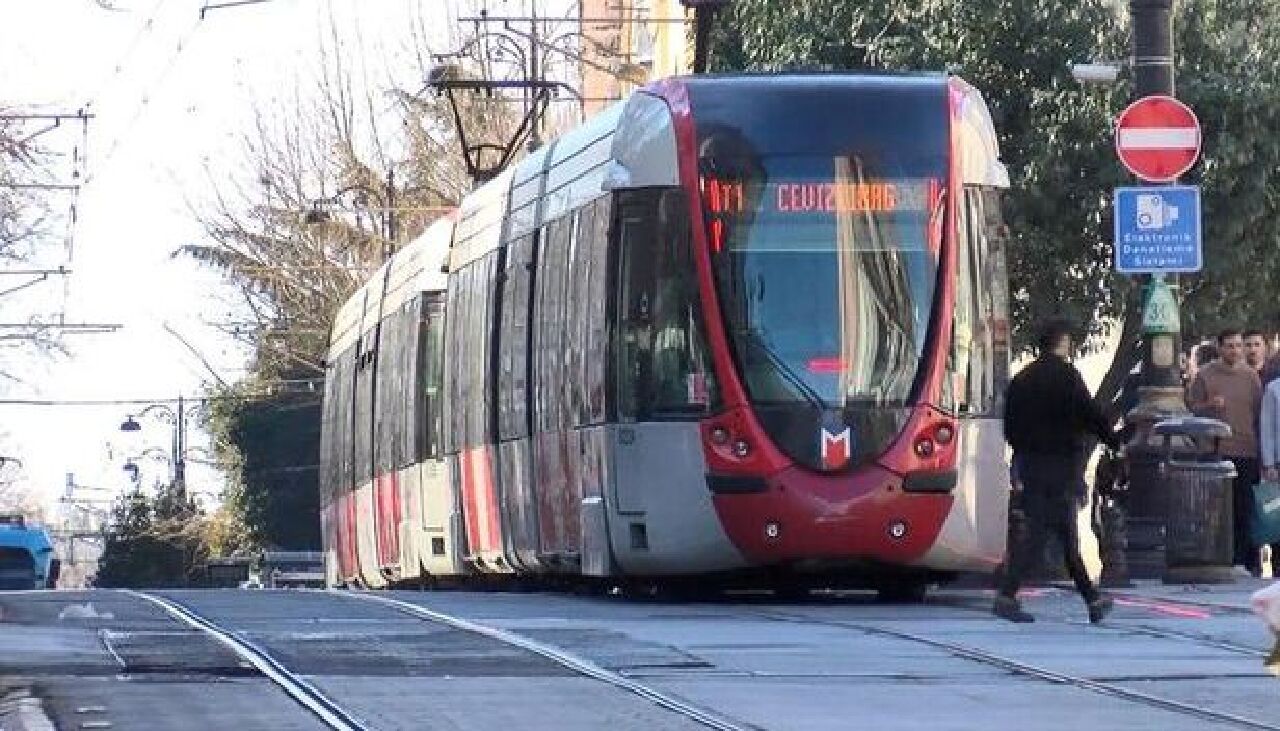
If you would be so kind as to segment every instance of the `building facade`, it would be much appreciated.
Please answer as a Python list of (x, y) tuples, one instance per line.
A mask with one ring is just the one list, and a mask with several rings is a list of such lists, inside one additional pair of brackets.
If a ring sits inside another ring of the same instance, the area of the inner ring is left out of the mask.
[(692, 13), (685, 10), (679, 0), (582, 0), (580, 4), (583, 56), (581, 67), (581, 87), (585, 117), (589, 117), (651, 80), (689, 73), (692, 60), (691, 42)]

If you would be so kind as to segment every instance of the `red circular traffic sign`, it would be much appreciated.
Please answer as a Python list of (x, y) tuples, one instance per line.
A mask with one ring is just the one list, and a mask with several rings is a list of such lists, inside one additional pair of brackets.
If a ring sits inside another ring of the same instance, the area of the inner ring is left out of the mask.
[(1193, 166), (1200, 154), (1201, 134), (1198, 119), (1189, 107), (1173, 97), (1158, 95), (1141, 98), (1129, 105), (1120, 115), (1116, 124), (1115, 145), (1120, 160), (1134, 175), (1148, 182), (1172, 182)]

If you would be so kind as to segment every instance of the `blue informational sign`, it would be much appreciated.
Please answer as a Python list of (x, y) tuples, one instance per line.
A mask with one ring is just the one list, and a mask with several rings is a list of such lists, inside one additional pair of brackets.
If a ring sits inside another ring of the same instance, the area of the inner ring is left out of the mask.
[(1200, 189), (1196, 186), (1170, 186), (1166, 187), (1139, 187), (1117, 188), (1114, 192), (1114, 242), (1116, 270), (1123, 273), (1156, 273), (1199, 272), (1203, 264), (1200, 205)]

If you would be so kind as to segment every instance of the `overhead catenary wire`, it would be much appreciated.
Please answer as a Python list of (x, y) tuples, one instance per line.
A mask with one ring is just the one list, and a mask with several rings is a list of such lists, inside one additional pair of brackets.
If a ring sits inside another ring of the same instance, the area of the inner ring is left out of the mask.
[(176, 339), (192, 354), (198, 359), (201, 364), (213, 377), (220, 387), (226, 389), (230, 386), (221, 376), (211, 364), (204, 354), (189, 342), (188, 340), (166, 321), (162, 323), (164, 330)]
[(86, 108), (93, 106), (104, 93), (118, 79), (122, 76), (130, 58), (140, 45), (143, 38), (154, 30), (155, 21), (158, 16), (158, 12), (164, 4), (166, 0), (157, 0), (147, 12), (147, 17), (127, 45), (122, 55), (112, 68), (111, 72), (102, 83), (97, 85), (97, 89), (85, 104)]
[[(0, 405), (7, 406), (56, 407), (108, 407), (162, 404), (169, 405), (178, 403), (178, 397), (153, 398), (79, 399), (0, 398)], [(204, 396), (182, 397), (185, 404), (204, 404), (213, 402), (243, 400), (281, 395), (284, 391), (256, 391), (245, 393), (211, 394)], [(291, 392), (299, 395), (312, 392), (323, 384), (323, 379), (297, 379), (276, 381), (263, 385), (310, 385), (310, 389)]]
[(154, 80), (148, 87), (144, 87), (138, 102), (123, 129), (117, 134), (93, 172), (85, 177), (84, 185), (89, 186), (101, 172), (109, 168), (110, 163), (126, 141), (131, 137), (144, 113), (150, 108), (154, 94), (165, 82), (185, 50), (204, 17), (203, 11), (180, 34), (173, 51)]

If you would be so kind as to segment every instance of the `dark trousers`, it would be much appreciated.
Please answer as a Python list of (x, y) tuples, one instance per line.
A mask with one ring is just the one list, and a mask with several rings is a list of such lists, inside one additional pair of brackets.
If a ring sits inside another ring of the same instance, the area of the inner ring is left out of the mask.
[(1087, 490), (1083, 476), (1085, 461), (1083, 455), (1020, 454), (1015, 456), (1016, 469), (1023, 486), (1011, 504), (1011, 511), (1020, 509), (1023, 519), (1009, 522), (1020, 524), (1018, 528), (1010, 531), (1005, 572), (998, 587), (999, 595), (1013, 599), (1025, 578), (1035, 570), (1044, 552), (1045, 538), (1050, 531), (1061, 540), (1066, 567), (1082, 597), (1087, 603), (1099, 598), (1099, 592), (1090, 579), (1079, 549), (1077, 514)]
[[(1260, 546), (1253, 543), (1251, 529), (1254, 508), (1252, 488), (1260, 481), (1260, 464), (1258, 459), (1252, 458), (1229, 457), (1230, 461), (1234, 464), (1237, 474), (1232, 487), (1233, 507), (1233, 521), (1234, 563), (1245, 567), (1256, 574), (1260, 568)], [(1280, 544), (1272, 544), (1272, 554), (1274, 562)]]

